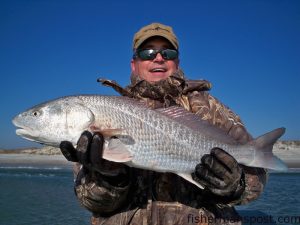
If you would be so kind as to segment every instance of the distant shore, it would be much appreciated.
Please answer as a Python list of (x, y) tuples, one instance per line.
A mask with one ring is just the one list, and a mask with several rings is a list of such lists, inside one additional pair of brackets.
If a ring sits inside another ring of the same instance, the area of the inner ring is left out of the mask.
[(53, 167), (72, 168), (73, 163), (66, 160), (58, 148), (48, 147), (44, 147), (40, 148), (30, 148), (24, 149), (4, 150), (0, 150), (0, 166), (5, 167), (29, 167), (31, 166), (40, 168)]
[(300, 168), (300, 141), (296, 140), (298, 141), (278, 141), (274, 146), (273, 151), (275, 155), (281, 159), (287, 164), (289, 168)]
[[(0, 150), (0, 166), (36, 166), (43, 167), (54, 166), (58, 166), (67, 168), (71, 168), (74, 163), (67, 161), (61, 153), (59, 148), (44, 146), (46, 147), (38, 148), (15, 149), (7, 150)], [(288, 166), (290, 168), (300, 168), (300, 141), (278, 141), (274, 146), (273, 150), (274, 154), (284, 161)]]
[(58, 167), (63, 168), (72, 168), (73, 163), (68, 161), (61, 155), (40, 155), (20, 154), (0, 154), (0, 166), (3, 167), (28, 167), (49, 168)]

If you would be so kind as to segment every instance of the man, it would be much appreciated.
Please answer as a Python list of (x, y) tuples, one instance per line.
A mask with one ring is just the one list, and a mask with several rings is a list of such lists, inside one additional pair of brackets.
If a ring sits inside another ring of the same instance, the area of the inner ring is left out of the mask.
[[(243, 204), (257, 198), (263, 190), (266, 180), (266, 173), (264, 169), (246, 167), (238, 164), (234, 158), (220, 148), (211, 149), (210, 154), (204, 155), (192, 175), (194, 179), (206, 188), (202, 190), (173, 173), (161, 173), (128, 167), (122, 164), (107, 161), (101, 158), (103, 143), (103, 137), (100, 133), (92, 134), (86, 131), (80, 138), (76, 149), (68, 142), (62, 142), (60, 147), (67, 160), (78, 162), (75, 172), (76, 177), (75, 186), (75, 192), (81, 204), (93, 213), (92, 224), (215, 224), (240, 224), (237, 214), (232, 206), (238, 204)], [(153, 108), (168, 107), (174, 105), (181, 106), (218, 127), (241, 143), (245, 143), (251, 139), (239, 117), (207, 92), (210, 88), (210, 83), (206, 81), (188, 81), (179, 67), (179, 47), (177, 39), (171, 27), (158, 23), (154, 23), (144, 27), (135, 34), (133, 41), (133, 58), (131, 62), (131, 85), (123, 89), (114, 82), (107, 80), (102, 80), (103, 84), (113, 87), (120, 93), (143, 101)]]

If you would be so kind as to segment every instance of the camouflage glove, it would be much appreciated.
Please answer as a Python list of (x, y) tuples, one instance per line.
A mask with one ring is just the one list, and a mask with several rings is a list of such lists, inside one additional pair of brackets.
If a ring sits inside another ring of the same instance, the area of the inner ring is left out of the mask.
[(242, 169), (234, 158), (229, 154), (223, 150), (219, 148), (213, 148), (209, 154), (204, 155), (201, 159), (201, 163), (196, 166), (195, 171), (192, 175), (193, 179), (205, 187), (205, 189), (212, 193), (221, 197), (229, 198), (231, 200), (239, 198), (242, 194), (245, 188), (244, 179), (244, 174)]
[(118, 185), (122, 183), (126, 182), (128, 169), (125, 165), (108, 161), (102, 158), (104, 139), (101, 133), (96, 133), (92, 135), (89, 131), (84, 131), (80, 137), (77, 144), (77, 148), (74, 148), (71, 142), (65, 141), (60, 142), (60, 148), (62, 153), (68, 161), (77, 162), (83, 165), (83, 169), (84, 173), (89, 175), (92, 179), (98, 179), (100, 175), (104, 179), (110, 183), (114, 185)]

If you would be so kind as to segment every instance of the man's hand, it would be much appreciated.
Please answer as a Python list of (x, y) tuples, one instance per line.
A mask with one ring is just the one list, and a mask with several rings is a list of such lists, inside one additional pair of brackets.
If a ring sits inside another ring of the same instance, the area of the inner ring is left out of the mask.
[(198, 182), (211, 192), (214, 194), (224, 197), (229, 197), (238, 198), (243, 193), (245, 186), (243, 181), (244, 177), (243, 170), (238, 164), (236, 160), (229, 154), (223, 150), (219, 148), (213, 148), (209, 154), (204, 155), (201, 159), (201, 163), (196, 166), (195, 171), (192, 175), (194, 180)]
[(124, 165), (119, 163), (110, 162), (102, 158), (104, 141), (103, 135), (99, 133), (92, 134), (88, 131), (84, 131), (80, 137), (77, 144), (77, 148), (74, 148), (71, 142), (65, 141), (61, 141), (60, 148), (62, 153), (68, 161), (78, 162), (83, 165), (83, 167), (89, 171), (93, 172), (97, 172), (105, 176), (117, 176), (122, 171), (124, 171)]

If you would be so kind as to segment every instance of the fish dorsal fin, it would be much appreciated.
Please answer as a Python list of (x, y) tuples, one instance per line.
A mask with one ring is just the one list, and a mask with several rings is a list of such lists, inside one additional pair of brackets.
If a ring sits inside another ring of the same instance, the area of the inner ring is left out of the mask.
[[(200, 122), (201, 119), (196, 115), (188, 111), (182, 107), (176, 106), (172, 106), (167, 108), (162, 108), (156, 109), (156, 111), (176, 121), (183, 122), (184, 122), (186, 126), (188, 126), (192, 128), (197, 128), (197, 125), (195, 125), (195, 120), (196, 122), (198, 121)], [(205, 123), (205, 121), (201, 121), (201, 122)]]
[(186, 110), (185, 108), (177, 106), (170, 106), (172, 107), (155, 109), (155, 111), (169, 118), (174, 121), (187, 127), (188, 127), (194, 131), (199, 132), (208, 136), (218, 137), (218, 140), (222, 141), (226, 143), (236, 143), (236, 142), (232, 137), (227, 134), (221, 129), (211, 124), (207, 121), (200, 118), (200, 116)]
[(153, 110), (173, 120), (183, 124), (193, 129), (194, 130), (199, 130), (199, 128), (202, 128), (207, 126), (211, 127), (212, 126), (208, 122), (203, 120), (198, 116), (188, 111), (184, 108), (179, 106), (173, 106), (165, 108), (161, 108), (153, 109), (149, 106), (148, 106), (146, 102), (139, 100), (131, 98), (126, 97), (122, 97), (122, 101), (124, 101), (128, 104), (131, 104), (145, 109), (146, 110)]

